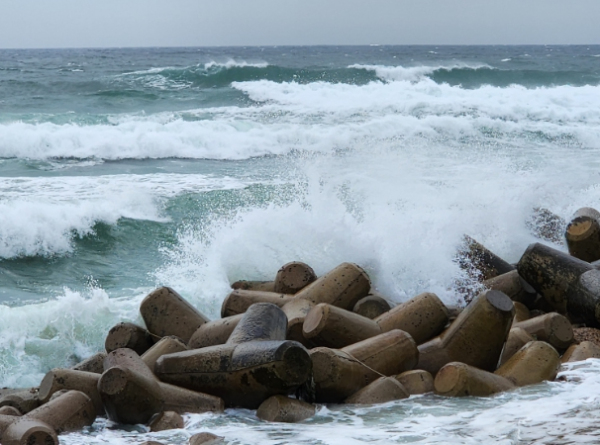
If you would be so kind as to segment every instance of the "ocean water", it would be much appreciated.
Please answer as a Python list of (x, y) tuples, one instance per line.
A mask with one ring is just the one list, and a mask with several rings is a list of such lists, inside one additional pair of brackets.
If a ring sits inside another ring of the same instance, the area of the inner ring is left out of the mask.
[[(528, 244), (540, 241), (529, 223), (540, 206), (566, 219), (580, 206), (600, 207), (600, 46), (401, 47), (373, 46), (369, 47), (295, 47), (60, 50), (0, 50), (0, 386), (35, 386), (49, 369), (71, 365), (103, 348), (104, 335), (119, 321), (141, 322), (138, 311), (140, 300), (157, 285), (170, 285), (210, 317), (216, 318), (230, 282), (240, 279), (271, 280), (282, 263), (303, 260), (321, 274), (347, 260), (366, 268), (376, 288), (397, 303), (424, 291), (436, 292), (448, 305), (462, 303), (455, 283), (464, 277), (454, 258), (466, 233), (509, 261), (516, 262)], [(186, 417), (186, 429), (152, 434), (140, 426), (127, 429), (99, 420), (87, 431), (60, 436), (64, 444), (137, 444), (150, 439), (182, 445), (193, 432), (211, 431), (236, 444), (361, 444), (365, 443), (542, 444), (597, 443), (600, 397), (600, 362), (592, 360), (563, 369), (563, 381), (545, 383), (489, 398), (446, 399), (428, 395), (374, 407), (331, 406), (321, 408), (316, 417), (298, 425), (264, 424), (246, 409)], [(562, 244), (543, 241), (563, 250)]]

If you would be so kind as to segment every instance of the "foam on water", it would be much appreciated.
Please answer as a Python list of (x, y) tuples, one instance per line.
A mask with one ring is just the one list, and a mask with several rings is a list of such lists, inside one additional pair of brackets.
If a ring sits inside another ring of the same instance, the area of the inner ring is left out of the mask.
[(106, 292), (101, 289), (90, 287), (89, 291), (84, 294), (65, 289), (63, 295), (56, 299), (41, 303), (16, 307), (0, 306), (0, 323), (2, 327), (2, 335), (0, 339), (0, 355), (2, 359), (0, 369), (0, 386), (19, 387), (37, 386), (47, 371), (52, 368), (63, 367), (74, 364), (102, 349), (105, 336), (109, 329), (120, 321), (139, 321), (138, 310), (142, 295), (137, 294), (128, 299), (110, 300)]
[(475, 143), (510, 146), (516, 143), (558, 142), (592, 148), (600, 148), (600, 86), (527, 88), (515, 85), (505, 88), (486, 86), (470, 89), (436, 83), (428, 78), (416, 82), (401, 80), (386, 83), (372, 82), (366, 85), (334, 84), (319, 81), (307, 84), (261, 80), (249, 82), (233, 82), (232, 87), (246, 94), (256, 104), (248, 107), (224, 107), (149, 115), (121, 115), (110, 117), (111, 125), (87, 125), (13, 122), (0, 125), (0, 157), (38, 159), (65, 158), (114, 160), (132, 158), (246, 159), (257, 156), (286, 154), (291, 151), (328, 152), (341, 148), (351, 148), (356, 140), (369, 139), (376, 141), (393, 138), (427, 144), (433, 139), (451, 144), (463, 144), (468, 137)]
[(225, 177), (215, 178), (208, 175), (155, 174), (151, 175), (114, 175), (91, 177), (27, 177), (5, 178), (0, 181), (0, 212), (2, 219), (0, 226), (0, 258), (41, 255), (49, 256), (65, 254), (71, 251), (73, 237), (82, 237), (92, 233), (97, 223), (115, 224), (120, 218), (165, 222), (169, 220), (162, 212), (163, 200), (184, 193), (198, 193), (214, 190), (230, 190), (244, 187), (252, 182)]
[(437, 71), (451, 71), (457, 69), (462, 69), (475, 70), (484, 68), (487, 69), (492, 69), (494, 68), (486, 64), (476, 64), (456, 63), (451, 65), (423, 66), (415, 66), (411, 67), (397, 66), (374, 65), (354, 64), (349, 66), (348, 68), (362, 69), (375, 72), (380, 79), (387, 81), (409, 81), (414, 82), (423, 80), (426, 76), (434, 73)]

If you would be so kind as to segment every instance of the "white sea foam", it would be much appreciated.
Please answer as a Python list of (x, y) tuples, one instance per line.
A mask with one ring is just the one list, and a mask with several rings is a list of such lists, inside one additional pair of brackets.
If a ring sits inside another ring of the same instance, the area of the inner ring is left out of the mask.
[(17, 307), (0, 306), (0, 323), (2, 327), (2, 336), (0, 336), (0, 382), (2, 386), (18, 387), (37, 386), (47, 371), (55, 367), (65, 367), (69, 362), (73, 364), (101, 350), (105, 335), (112, 326), (121, 321), (139, 321), (137, 311), (142, 295), (135, 295), (131, 298), (118, 300), (109, 300), (108, 295), (101, 289), (91, 289), (85, 294), (65, 289), (64, 294), (55, 300)]
[[(374, 143), (382, 139), (395, 139), (426, 145), (432, 140), (449, 140), (450, 145), (469, 137), (477, 144), (503, 146), (561, 142), (593, 148), (600, 147), (600, 86), (571, 87), (565, 86), (529, 89), (520, 86), (500, 87), (485, 86), (475, 89), (465, 89), (424, 79), (418, 82), (398, 81), (387, 83), (375, 82), (361, 86), (320, 82), (308, 84), (280, 83), (268, 81), (234, 82), (233, 87), (247, 94), (257, 105), (249, 107), (230, 107), (206, 109), (181, 113), (164, 113), (147, 116), (120, 115), (111, 118), (112, 125), (83, 126), (70, 124), (60, 125), (49, 123), (34, 124), (15, 122), (0, 125), (0, 157), (47, 159), (55, 157), (108, 159), (143, 158), (245, 159), (256, 156), (285, 154), (291, 151), (326, 152), (355, 146), (355, 141), (371, 139)], [(196, 120), (182, 119), (184, 115), (204, 118)]]
[(5, 178), (0, 181), (0, 213), (2, 220), (0, 227), (0, 258), (12, 258), (20, 256), (47, 255), (59, 255), (72, 251), (72, 237), (81, 237), (92, 233), (95, 224), (99, 222), (114, 224), (121, 218), (164, 222), (168, 220), (162, 213), (161, 200), (183, 193), (199, 193), (204, 191), (241, 188), (250, 183), (225, 177), (217, 178), (201, 175), (156, 174), (152, 175), (116, 175), (92, 177), (35, 177)]
[(418, 81), (423, 80), (425, 76), (435, 73), (437, 71), (450, 71), (456, 69), (468, 69), (475, 70), (484, 68), (493, 69), (490, 65), (482, 64), (455, 63), (450, 65), (441, 65), (429, 66), (425, 65), (417, 66), (396, 66), (376, 65), (354, 64), (349, 66), (348, 68), (362, 69), (375, 72), (380, 79), (387, 81)]

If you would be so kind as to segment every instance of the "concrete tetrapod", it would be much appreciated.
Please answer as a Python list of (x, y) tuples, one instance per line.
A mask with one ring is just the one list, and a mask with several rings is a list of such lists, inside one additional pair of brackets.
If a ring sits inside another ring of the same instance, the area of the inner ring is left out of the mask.
[(20, 416), (22, 416), (22, 414), (17, 408), (10, 406), (2, 406), (4, 407), (0, 407), (0, 415)]
[(215, 320), (205, 323), (196, 330), (188, 343), (189, 349), (199, 349), (210, 346), (225, 344), (233, 331), (242, 318), (244, 314), (240, 314)]
[(296, 261), (288, 263), (281, 267), (277, 273), (274, 283), (274, 291), (286, 294), (294, 294), (316, 280), (317, 276), (312, 268), (303, 262)]
[(594, 268), (589, 263), (547, 246), (537, 243), (529, 245), (518, 263), (517, 267), (519, 275), (535, 289), (558, 312), (562, 314), (567, 313), (567, 302), (566, 293), (570, 286), (574, 285), (582, 274)]
[(153, 415), (161, 411), (164, 405), (163, 396), (158, 381), (152, 372), (136, 353), (130, 349), (117, 349), (107, 355), (104, 366), (106, 370), (98, 382), (98, 390), (101, 396), (107, 416), (111, 420), (121, 423), (130, 424), (147, 423)]
[(410, 394), (398, 380), (393, 377), (380, 377), (368, 385), (362, 388), (345, 400), (345, 403), (352, 404), (370, 404), (385, 403), (390, 401), (408, 398)]
[(189, 413), (220, 412), (224, 410), (224, 401), (219, 397), (196, 391), (159, 381), (158, 383), (161, 391), (164, 402), (163, 409), (166, 411), (173, 411), (180, 414)]
[(400, 329), (410, 334), (418, 345), (440, 333), (448, 321), (448, 310), (435, 294), (423, 293), (381, 315), (374, 320), (369, 319), (349, 311), (326, 304), (320, 304), (312, 308), (306, 316), (303, 326), (303, 336), (317, 345), (336, 348), (340, 348), (394, 329)]
[(503, 292), (488, 290), (478, 295), (457, 317), (450, 327), (439, 336), (432, 340), (419, 346), (419, 361), (417, 368), (426, 370), (434, 376), (441, 367), (450, 362), (461, 362), (485, 370), (494, 371), (498, 362), (502, 349), (507, 338), (515, 312), (513, 303)]
[(482, 283), (488, 289), (501, 291), (511, 298), (513, 301), (522, 303), (529, 307), (535, 301), (537, 294), (534, 288), (521, 277), (516, 269), (511, 271), (487, 280)]
[(149, 332), (160, 337), (171, 335), (177, 336), (186, 343), (187, 343), (192, 335), (200, 326), (209, 320), (172, 289), (167, 287), (162, 287), (155, 290), (145, 297), (140, 306), (140, 311)]
[(464, 244), (459, 252), (458, 264), (474, 278), (480, 281), (484, 281), (511, 271), (514, 267), (469, 236), (464, 235)]
[(172, 411), (162, 411), (154, 416), (150, 421), (148, 426), (152, 432), (156, 432), (168, 430), (173, 429), (178, 429), (183, 428), (184, 424), (183, 419), (179, 413)]
[(434, 381), (432, 375), (428, 372), (424, 370), (409, 370), (395, 376), (395, 377), (404, 387), (410, 395), (422, 394), (434, 391)]
[(233, 407), (237, 406), (253, 409), (257, 407), (268, 397), (278, 394), (287, 394), (306, 382), (311, 374), (312, 364), (307, 350), (299, 343), (292, 341), (252, 341), (238, 344), (229, 344), (165, 355), (157, 361), (155, 371), (161, 380), (172, 384), (218, 396), (224, 399), (226, 406)]
[(18, 409), (21, 413), (26, 414), (39, 406), (40, 402), (37, 388), (14, 390), (3, 394), (0, 400), (0, 407), (7, 406), (12, 406)]
[(132, 349), (141, 355), (146, 351), (154, 344), (154, 340), (151, 334), (146, 329), (131, 323), (122, 322), (111, 328), (105, 340), (105, 348), (108, 353), (120, 348), (127, 348)]
[(73, 370), (80, 371), (102, 374), (104, 370), (103, 362), (106, 357), (106, 352), (99, 352), (88, 358), (84, 360), (72, 367)]
[(303, 337), (317, 345), (333, 348), (341, 348), (377, 335), (382, 333), (380, 326), (372, 320), (358, 314), (325, 303), (321, 303), (311, 308), (304, 320), (302, 330)]
[(567, 308), (570, 314), (590, 327), (600, 327), (600, 270), (594, 269), (581, 274), (578, 279), (567, 291), (566, 297), (567, 299)]
[(526, 344), (531, 341), (536, 340), (528, 332), (521, 328), (517, 327), (513, 327), (510, 331), (501, 356), (499, 363), (500, 366), (506, 362), (510, 358), (519, 350)]
[(515, 316), (513, 322), (514, 323), (516, 323), (527, 320), (531, 318), (529, 309), (523, 304), (519, 302), (513, 301), (513, 302), (515, 309)]
[(600, 346), (597, 345), (589, 341), (584, 341), (576, 345), (571, 345), (563, 355), (561, 358), (561, 363), (581, 361), (585, 360), (589, 358), (600, 358)]
[(374, 319), (391, 309), (391, 307), (387, 300), (377, 293), (372, 292), (365, 297), (359, 300), (355, 305), (352, 310), (353, 312), (363, 316), (370, 319)]
[(313, 405), (300, 400), (294, 399), (281, 395), (276, 395), (269, 398), (262, 403), (257, 410), (256, 414), (259, 419), (272, 422), (280, 422), (293, 423), (302, 421), (315, 415), (317, 408)]
[(301, 342), (305, 340), (302, 334), (302, 327), (305, 317), (313, 306), (320, 303), (325, 303), (345, 309), (351, 310), (358, 301), (368, 295), (371, 285), (369, 277), (363, 269), (353, 263), (343, 263), (319, 278), (295, 294), (295, 298), (282, 307), (288, 319), (288, 334), (287, 338)]
[(522, 322), (513, 324), (515, 328), (521, 328), (539, 340), (547, 342), (558, 350), (563, 351), (574, 341), (573, 328), (569, 321), (563, 316), (557, 313), (553, 312), (526, 320)]
[(231, 334), (227, 341), (227, 344), (234, 344), (258, 341), (282, 341), (286, 339), (287, 323), (287, 317), (280, 307), (271, 303), (256, 303), (250, 306)]
[(281, 307), (294, 298), (294, 295), (290, 295), (282, 293), (260, 291), (242, 290), (233, 290), (224, 300), (221, 307), (221, 317), (224, 318), (239, 314), (242, 314), (246, 312), (250, 306), (256, 303), (271, 303)]
[(517, 386), (523, 386), (538, 383), (545, 380), (552, 380), (556, 377), (560, 363), (559, 353), (549, 344), (543, 341), (533, 341), (526, 344), (505, 363), (495, 371), (495, 374), (506, 378)]
[(104, 415), (104, 407), (98, 389), (98, 382), (100, 378), (100, 374), (93, 373), (68, 369), (53, 369), (45, 375), (40, 384), (39, 393), (39, 398), (42, 403), (47, 403), (55, 392), (62, 390), (73, 390), (80, 391), (87, 395), (93, 402), (97, 415)]
[(188, 348), (185, 343), (175, 336), (165, 336), (157, 342), (149, 349), (141, 355), (141, 358), (148, 367), (153, 372), (155, 364), (159, 357), (166, 354), (184, 351), (189, 349)]
[(51, 426), (41, 421), (27, 418), (22, 418), (11, 423), (2, 433), (0, 438), (2, 445), (59, 445), (58, 436)]
[(324, 403), (339, 403), (379, 377), (395, 375), (414, 368), (418, 360), (418, 351), (413, 339), (405, 332), (398, 330), (394, 330), (354, 344), (339, 350), (322, 347), (314, 348), (310, 352), (313, 363), (313, 378), (315, 386), (316, 401)]
[(565, 230), (565, 238), (569, 252), (572, 256), (587, 262), (592, 262), (600, 259), (600, 212), (592, 208), (585, 207), (577, 210), (571, 219)]
[(435, 392), (440, 395), (456, 397), (467, 396), (486, 396), (515, 388), (514, 384), (506, 378), (477, 368), (460, 362), (450, 362), (442, 367), (436, 375), (434, 382)]
[(65, 432), (77, 431), (86, 426), (92, 425), (96, 417), (96, 411), (93, 402), (87, 395), (80, 391), (68, 390), (59, 396), (53, 399), (24, 416), (29, 419), (32, 419), (43, 422), (49, 425), (59, 434)]
[(198, 433), (191, 436), (189, 441), (189, 445), (216, 445), (224, 443), (224, 438), (207, 432), (201, 432), (203, 433)]
[(107, 369), (100, 379), (98, 389), (101, 395), (107, 415), (110, 419), (118, 422), (131, 424), (140, 423), (147, 423), (153, 415), (164, 410), (174, 411), (179, 413), (190, 412), (222, 411), (224, 407), (223, 401), (219, 397), (183, 388), (159, 381), (142, 360), (134, 351), (127, 349), (119, 349), (108, 355), (106, 365)]

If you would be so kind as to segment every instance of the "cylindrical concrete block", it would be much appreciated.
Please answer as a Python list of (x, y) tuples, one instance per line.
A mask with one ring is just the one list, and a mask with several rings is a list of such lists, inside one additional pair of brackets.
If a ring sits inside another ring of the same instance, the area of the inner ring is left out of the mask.
[(576, 283), (569, 287), (567, 291), (567, 308), (570, 316), (576, 319), (584, 322), (587, 326), (596, 327), (600, 327), (600, 270), (592, 269), (580, 275)]
[(86, 426), (92, 425), (96, 417), (96, 411), (93, 402), (87, 395), (80, 391), (70, 390), (30, 412), (25, 417), (38, 420), (49, 425), (59, 434), (64, 432), (77, 431)]
[(164, 402), (163, 410), (168, 411), (174, 411), (181, 414), (188, 413), (221, 412), (224, 410), (224, 402), (220, 397), (184, 388), (163, 382), (159, 382), (159, 384)]
[(391, 309), (389, 302), (384, 297), (377, 293), (371, 291), (371, 293), (357, 302), (352, 310), (352, 311), (369, 319), (374, 319), (383, 314)]
[(526, 344), (531, 341), (536, 340), (528, 332), (521, 328), (515, 327), (510, 330), (509, 334), (502, 353), (499, 363), (500, 366), (506, 362), (509, 359)]
[(219, 445), (224, 443), (224, 438), (207, 432), (201, 432), (203, 433), (198, 433), (191, 436), (189, 441), (189, 445)]
[(254, 281), (240, 280), (231, 284), (231, 288), (235, 290), (245, 290), (270, 292), (274, 292), (274, 281)]
[(316, 345), (332, 348), (341, 348), (377, 335), (382, 332), (380, 326), (374, 321), (350, 311), (343, 309), (324, 303), (320, 303), (315, 306), (309, 311), (304, 320), (303, 327), (303, 336)]
[(183, 418), (177, 412), (171, 411), (163, 411), (153, 416), (149, 423), (150, 431), (155, 432), (163, 431), (173, 429), (179, 429), (183, 428), (184, 424)]
[(2, 433), (2, 445), (58, 445), (59, 443), (57, 435), (53, 428), (49, 425), (41, 421), (24, 417), (14, 422)]
[(293, 423), (300, 422), (315, 415), (317, 408), (313, 405), (300, 400), (294, 399), (281, 395), (276, 395), (269, 398), (262, 403), (257, 410), (256, 414), (259, 419), (271, 422), (280, 422)]
[(240, 314), (228, 317), (211, 321), (204, 324), (197, 329), (188, 342), (189, 349), (198, 349), (210, 346), (225, 344), (233, 331), (242, 318), (244, 314)]
[(282, 308), (288, 320), (287, 339), (299, 342), (310, 348), (314, 346), (311, 342), (304, 337), (302, 330), (304, 321), (306, 316), (315, 304), (308, 300), (295, 298), (282, 307)]
[(527, 320), (530, 318), (530, 312), (528, 308), (523, 304), (519, 302), (513, 301), (513, 302), (515, 309), (515, 316), (512, 323), (516, 323)]
[(152, 416), (163, 409), (164, 402), (162, 392), (154, 374), (134, 351), (129, 349), (119, 349), (108, 354), (104, 365), (106, 370), (102, 375), (98, 383), (98, 387), (108, 418), (114, 421), (128, 424), (147, 423)]
[(538, 340), (547, 342), (553, 346), (558, 350), (563, 351), (573, 342), (573, 331), (571, 323), (563, 316), (554, 312), (540, 316), (515, 324), (514, 327), (518, 327), (523, 329), (533, 336)]
[(33, 388), (29, 389), (24, 389), (16, 391), (12, 391), (4, 394), (0, 400), (0, 407), (5, 406), (12, 406), (18, 409), (21, 413), (26, 414), (39, 406), (40, 402), (38, 392), (38, 388)]
[(490, 372), (495, 370), (514, 317), (514, 306), (511, 300), (500, 291), (488, 290), (478, 295), (459, 315), (446, 331), (432, 340), (419, 346), (420, 355), (417, 368), (426, 370), (434, 376), (441, 367), (450, 362), (456, 361), (470, 365)]
[(466, 396), (486, 396), (507, 390), (514, 389), (513, 383), (503, 377), (460, 362), (451, 362), (442, 367), (436, 375), (434, 382), (435, 392), (440, 395), (457, 397)]
[(448, 321), (448, 310), (441, 300), (434, 293), (422, 293), (390, 310), (375, 319), (384, 333), (393, 329), (400, 329), (409, 333), (417, 344), (421, 344), (439, 334), (444, 328)]
[(557, 250), (541, 244), (537, 243), (529, 246), (519, 261), (517, 268), (520, 276), (527, 282), (550, 303), (557, 312), (564, 314), (567, 310), (566, 291), (579, 280), (580, 275), (593, 268), (590, 264)]
[(172, 289), (167, 287), (161, 287), (150, 293), (142, 302), (140, 307), (140, 311), (149, 332), (160, 337), (171, 335), (179, 337), (186, 343), (198, 328), (209, 320), (176, 292)]
[(370, 280), (365, 271), (355, 264), (349, 263), (343, 263), (332, 270), (301, 290), (296, 294), (296, 298), (308, 300), (314, 304), (322, 303), (326, 303), (346, 309), (351, 310), (358, 301), (368, 295), (371, 285)]
[(569, 253), (573, 256), (587, 262), (592, 262), (600, 259), (600, 212), (592, 208), (584, 207), (576, 211), (566, 228), (565, 233), (566, 242), (568, 247)]
[(291, 341), (257, 341), (237, 344), (229, 344), (165, 355), (158, 360), (155, 369), (157, 374), (162, 381), (197, 391), (222, 397), (227, 407), (242, 407), (255, 409), (268, 397), (278, 394), (287, 394), (306, 382), (310, 376), (312, 366), (308, 352), (301, 344)]
[[(0, 407), (0, 415), (18, 416), (22, 416), (22, 413), (16, 408), (15, 407), (6, 405), (7, 406), (4, 406)], [(1, 433), (0, 436), (1, 438)]]
[(244, 315), (235, 328), (227, 341), (227, 344), (233, 344), (257, 341), (282, 341), (286, 339), (288, 321), (286, 316), (282, 309), (276, 305), (271, 303), (256, 303), (248, 308)]
[(392, 377), (381, 377), (358, 391), (346, 399), (344, 403), (353, 404), (372, 404), (383, 403), (408, 398), (410, 394), (399, 381)]
[(536, 290), (522, 278), (520, 276), (516, 269), (511, 271), (487, 280), (482, 283), (488, 289), (501, 291), (511, 298), (513, 301), (522, 303), (529, 307), (535, 300), (537, 296)]
[(105, 341), (105, 348), (108, 353), (120, 348), (129, 348), (141, 355), (146, 351), (154, 344), (154, 340), (147, 330), (134, 324), (122, 322), (110, 329)]
[(355, 359), (377, 372), (386, 376), (392, 376), (414, 368), (418, 362), (419, 354), (416, 344), (409, 334), (397, 329), (395, 329), (348, 346), (341, 349)]
[(55, 392), (62, 390), (73, 390), (80, 391), (87, 395), (92, 401), (98, 415), (104, 415), (104, 407), (99, 393), (97, 388), (100, 374), (93, 373), (68, 369), (53, 369), (45, 375), (40, 385), (39, 392), (39, 398), (42, 403), (47, 403)]
[(274, 284), (274, 288), (275, 292), (279, 292), (287, 294), (294, 294), (316, 280), (317, 276), (312, 268), (303, 262), (290, 262), (281, 267), (276, 276)]
[(410, 395), (424, 394), (434, 391), (434, 381), (432, 376), (429, 372), (422, 370), (410, 370), (397, 375), (395, 377), (404, 387)]
[(589, 341), (584, 341), (576, 345), (574, 344), (570, 346), (561, 358), (561, 363), (581, 361), (585, 360), (589, 358), (600, 358), (600, 346), (597, 345)]
[(549, 344), (543, 341), (534, 341), (528, 343), (516, 353), (505, 363), (494, 373), (509, 380), (517, 386), (523, 386), (538, 383), (545, 380), (552, 380), (556, 377), (560, 363), (559, 353)]
[(156, 362), (160, 356), (170, 353), (181, 352), (189, 349), (186, 344), (177, 337), (173, 336), (166, 336), (157, 342), (149, 349), (144, 353), (141, 356), (142, 361), (147, 365), (149, 369), (153, 371)]
[(472, 238), (464, 235), (464, 246), (460, 249), (458, 261), (460, 266), (469, 273), (470, 276), (480, 281), (484, 281), (511, 271), (514, 267), (494, 253), (489, 250)]
[(75, 365), (71, 369), (78, 371), (90, 372), (100, 374), (102, 374), (104, 370), (103, 366), (103, 362), (106, 357), (106, 352), (99, 352)]
[(282, 293), (260, 291), (240, 290), (234, 290), (223, 301), (221, 309), (221, 315), (223, 318), (245, 313), (252, 304), (259, 303), (271, 303), (281, 307), (294, 298), (294, 295), (290, 295)]
[(315, 397), (317, 402), (322, 403), (339, 403), (363, 387), (380, 377), (379, 373), (366, 366), (347, 353), (341, 350), (331, 349), (324, 347), (318, 347), (310, 350), (310, 355), (313, 365), (313, 378), (315, 386)]

